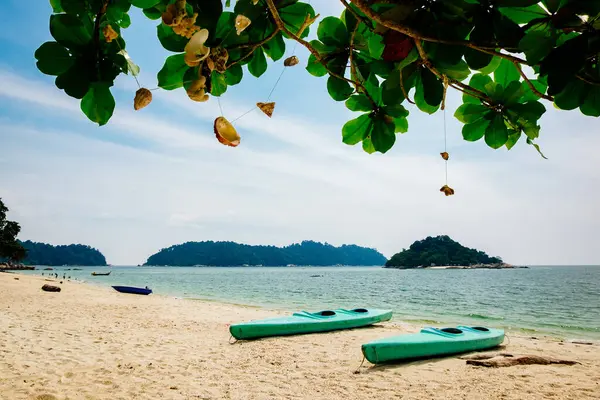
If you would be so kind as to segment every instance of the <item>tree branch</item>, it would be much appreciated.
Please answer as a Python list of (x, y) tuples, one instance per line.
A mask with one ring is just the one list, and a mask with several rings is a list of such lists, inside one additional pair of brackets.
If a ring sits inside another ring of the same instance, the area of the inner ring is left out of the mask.
[(277, 26), (291, 38), (306, 48), (325, 68), (330, 75), (337, 78), (352, 84), (364, 94), (370, 101), (374, 107), (378, 106), (365, 87), (361, 82), (352, 80), (330, 70), (318, 51), (310, 44), (286, 28), (284, 23), (279, 14), (273, 0), (266, 0), (270, 12)]
[(378, 23), (388, 28), (404, 34), (416, 40), (421, 40), (429, 42), (452, 45), (458, 45), (468, 47), (479, 51), (485, 53), (507, 59), (513, 62), (518, 62), (523, 64), (527, 64), (526, 60), (513, 56), (499, 52), (494, 49), (498, 46), (491, 47), (478, 45), (469, 41), (455, 41), (442, 39), (426, 36), (411, 28), (390, 20), (382, 18), (382, 16), (371, 9), (366, 0), (351, 0), (366, 16)]
[(273, 33), (268, 36), (262, 40), (258, 42), (254, 43), (247, 43), (232, 47), (230, 50), (239, 49), (250, 48), (250, 51), (238, 60), (235, 61), (228, 65), (227, 64), (227, 68), (237, 64), (251, 56), (255, 50), (271, 40), (280, 32), (280, 28), (277, 26)]
[(413, 104), (415, 104), (415, 102), (410, 99), (406, 90), (405, 86), (404, 86), (402, 69), (400, 69), (399, 72), (399, 81), (400, 87), (406, 100), (410, 103)]
[(479, 99), (484, 101), (489, 104), (492, 104), (493, 102), (486, 94), (472, 87), (457, 80), (451, 78), (445, 75), (438, 71), (428, 58), (427, 54), (424, 49), (420, 40), (415, 40), (415, 45), (418, 51), (423, 63), (431, 72), (435, 74), (438, 78), (448, 82), (453, 88), (458, 88), (462, 89), (461, 91)]
[(353, 14), (353, 15), (358, 21), (364, 23), (371, 31), (373, 28), (371, 21), (366, 20), (361, 16), (350, 6), (346, 0), (340, 0), (341, 2), (348, 11)]
[(600, 82), (598, 82), (592, 81), (583, 76), (579, 74), (577, 74), (576, 77), (582, 81), (588, 84), (596, 86), (600, 86)]
[(535, 93), (538, 97), (545, 99), (549, 101), (554, 102), (554, 98), (552, 96), (546, 95), (537, 90), (533, 84), (526, 75), (522, 69), (520, 64), (516, 62), (514, 62), (515, 67), (518, 71), (521, 76), (530, 88), (534, 94)]

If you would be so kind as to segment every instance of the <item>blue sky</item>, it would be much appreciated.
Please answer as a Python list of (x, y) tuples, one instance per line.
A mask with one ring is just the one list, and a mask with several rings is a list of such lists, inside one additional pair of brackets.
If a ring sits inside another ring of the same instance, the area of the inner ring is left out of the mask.
[[(308, 53), (298, 45), (299, 66), (287, 69), (272, 98), (277, 104), (272, 120), (255, 110), (235, 123), (243, 141), (238, 148), (228, 148), (216, 142), (211, 126), (220, 109), (215, 98), (204, 104), (190, 101), (183, 90), (153, 92), (155, 98), (149, 107), (135, 113), (131, 104), (137, 86), (131, 77), (118, 78), (114, 93), (118, 104), (110, 124), (100, 128), (88, 121), (79, 109), (79, 103), (54, 87), (53, 78), (37, 72), (33, 53), (40, 44), (51, 39), (48, 29), (50, 6), (43, 0), (35, 10), (20, 0), (6, 0), (0, 19), (0, 170), (0, 195), (11, 210), (9, 217), (22, 223), (21, 238), (58, 244), (85, 243), (99, 248), (113, 265), (142, 264), (155, 250), (185, 241), (232, 240), (246, 243), (284, 245), (305, 239), (372, 246), (389, 256), (427, 235), (447, 234), (467, 246), (479, 248), (517, 264), (600, 264), (596, 248), (598, 241), (600, 181), (597, 152), (600, 147), (599, 120), (573, 112), (560, 112), (548, 103), (539, 143), (550, 160), (542, 160), (532, 148), (520, 142), (512, 151), (489, 149), (483, 142), (465, 143), (460, 134), (461, 126), (452, 116), (461, 99), (455, 93), (449, 94), (447, 114), (449, 163), (449, 182), (457, 194), (448, 198), (438, 191), (444, 182), (442, 113), (429, 116), (411, 108), (409, 132), (398, 137), (395, 147), (386, 154), (367, 155), (359, 146), (347, 146), (341, 142), (341, 127), (354, 114), (328, 97), (325, 78), (314, 78), (304, 70)], [(168, 53), (162, 49), (155, 35), (156, 22), (147, 20), (136, 9), (132, 14), (132, 26), (123, 31), (129, 54), (142, 69), (140, 81), (147, 88), (156, 88), (156, 75)], [(283, 65), (270, 63), (268, 72), (258, 80), (247, 73), (241, 85), (229, 89), (220, 101), (226, 118), (235, 119), (259, 101), (265, 101)], [(323, 16), (341, 13), (339, 2), (318, 1), (317, 11)], [(294, 44), (288, 42), (288, 56)]]

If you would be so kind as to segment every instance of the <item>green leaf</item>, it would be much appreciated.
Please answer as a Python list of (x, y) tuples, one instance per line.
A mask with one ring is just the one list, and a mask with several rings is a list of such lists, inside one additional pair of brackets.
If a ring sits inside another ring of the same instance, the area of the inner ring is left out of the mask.
[(242, 81), (243, 75), (243, 70), (241, 65), (240, 64), (236, 64), (234, 65), (229, 67), (226, 71), (224, 75), (225, 75), (226, 84), (229, 86), (233, 86), (238, 84)]
[(389, 76), (382, 84), (382, 98), (383, 104), (388, 105), (398, 104), (405, 100), (400, 84), (400, 73), (398, 70), (394, 70)]
[(330, 75), (327, 82), (327, 86), (328, 92), (333, 99), (337, 101), (343, 101), (347, 100), (354, 91), (351, 85), (346, 81)]
[(348, 43), (349, 38), (348, 36), (348, 32), (343, 22), (338, 18), (331, 16), (323, 19), (319, 24), (317, 32), (317, 35), (320, 41), (326, 45), (333, 46), (340, 48), (345, 47)]
[(501, 114), (496, 114), (493, 118), (488, 126), (485, 131), (485, 141), (488, 146), (494, 149), (497, 149), (505, 145), (508, 140), (508, 130)]
[(183, 77), (187, 70), (191, 68), (185, 64), (184, 58), (184, 54), (178, 54), (167, 57), (164, 65), (157, 75), (158, 81), (158, 86), (166, 90), (173, 90), (183, 86)]
[(385, 153), (392, 148), (394, 144), (396, 139), (395, 130), (395, 126), (392, 121), (388, 121), (384, 118), (378, 118), (374, 120), (373, 128), (371, 134), (371, 141), (374, 148), (381, 153)]
[(460, 81), (462, 81), (468, 77), (471, 73), (468, 66), (466, 62), (461, 60), (459, 63), (453, 65), (441, 63), (437, 63), (436, 66), (439, 72), (453, 79)]
[(62, 13), (63, 11), (60, 0), (50, 0), (50, 4), (54, 13)]
[(285, 53), (285, 48), (286, 48), (282, 33), (279, 33), (272, 39), (263, 45), (263, 48), (265, 52), (273, 61), (277, 61), (283, 57)]
[(519, 43), (519, 49), (525, 53), (527, 60), (530, 65), (536, 65), (550, 53), (556, 44), (556, 38), (552, 31), (548, 29), (542, 30), (534, 30), (530, 31), (523, 37)]
[(321, 77), (327, 75), (327, 69), (317, 60), (315, 56), (311, 54), (309, 57), (306, 69), (310, 74), (316, 77)]
[(81, 109), (90, 120), (97, 123), (101, 126), (106, 124), (112, 116), (115, 106), (115, 101), (111, 93), (109, 84), (105, 82), (96, 82), (91, 85), (88, 91), (81, 101)]
[(156, 5), (161, 1), (159, 0), (129, 0), (132, 5), (139, 8), (146, 9), (152, 7)]
[(363, 114), (357, 118), (349, 121), (343, 126), (342, 131), (342, 137), (344, 143), (350, 145), (354, 145), (360, 142), (368, 136), (373, 126), (373, 122), (370, 114)]
[(262, 48), (257, 48), (254, 52), (248, 65), (248, 70), (251, 74), (257, 78), (261, 76), (266, 72), (267, 68), (267, 61), (264, 53)]
[(81, 20), (77, 17), (69, 14), (55, 14), (50, 16), (50, 32), (56, 41), (69, 49), (80, 48), (88, 44), (92, 39), (93, 26), (89, 17), (85, 16)]
[(494, 73), (494, 81), (499, 84), (506, 88), (511, 82), (520, 80), (520, 75), (516, 67), (513, 63), (506, 59), (502, 59), (499, 66)]
[(57, 76), (67, 71), (74, 63), (74, 59), (65, 47), (55, 42), (45, 42), (35, 51), (35, 58), (38, 60), (36, 64), (39, 70), (44, 74)]
[[(539, 100), (540, 97), (534, 93), (526, 82), (522, 82), (523, 89), (524, 93), (523, 97), (521, 99), (523, 102)], [(534, 87), (541, 93), (545, 93), (547, 89), (548, 85), (543, 81), (538, 79), (539, 80), (530, 80)]]
[(420, 110), (429, 114), (433, 114), (438, 110), (439, 106), (433, 106), (427, 103), (425, 99), (425, 89), (422, 78), (421, 73), (417, 73), (415, 81), (415, 90), (414, 101), (417, 106)]
[(529, 138), (527, 138), (527, 144), (532, 145), (540, 155), (542, 158), (547, 159), (548, 159), (542, 152), (539, 146), (535, 143)]
[(545, 6), (551, 13), (555, 13), (563, 4), (567, 2), (566, 0), (542, 0), (542, 2)]
[(84, 3), (80, 0), (61, 0), (60, 2), (62, 10), (66, 13), (75, 16), (79, 17), (84, 15), (87, 13), (89, 4)]
[(395, 104), (397, 105), (392, 105), (383, 107), (383, 111), (385, 114), (395, 118), (406, 118), (409, 114), (409, 112), (403, 105), (399, 104)]
[(509, 134), (508, 139), (505, 145), (506, 145), (507, 149), (509, 150), (514, 147), (515, 144), (517, 143), (521, 136), (521, 132), (519, 131), (513, 130), (509, 130)]
[(429, 106), (436, 107), (441, 104), (443, 96), (443, 84), (428, 68), (423, 68), (421, 72), (421, 77), (424, 93), (424, 99)]
[(180, 53), (184, 51), (185, 47), (189, 40), (186, 38), (175, 33), (171, 27), (161, 22), (157, 27), (157, 35), (160, 42), (163, 47), (168, 51)]
[(88, 72), (88, 65), (82, 65), (76, 62), (75, 64), (66, 71), (58, 76), (55, 81), (55, 85), (60, 89), (64, 90), (67, 95), (79, 99), (83, 98), (88, 91), (90, 86), (90, 82), (87, 74)]
[(456, 111), (454, 115), (459, 121), (465, 124), (469, 124), (474, 122), (482, 118), (489, 110), (488, 108), (482, 105), (472, 104), (468, 103), (460, 106)]
[(368, 44), (368, 48), (370, 56), (375, 59), (380, 59), (382, 55), (385, 48), (383, 41), (383, 37), (377, 34), (373, 34), (369, 37)]
[(348, 109), (352, 111), (372, 111), (373, 106), (369, 99), (365, 95), (361, 93), (361, 94), (352, 95), (346, 102), (345, 104)]
[(376, 152), (376, 150), (373, 144), (372, 140), (370, 136), (367, 136), (362, 142), (362, 146), (364, 151), (369, 154), (372, 154)]
[(500, 12), (509, 18), (514, 22), (518, 24), (526, 24), (535, 19), (536, 19), (548, 16), (548, 15), (537, 3), (532, 0), (531, 5), (527, 6), (522, 6), (500, 7), (499, 10)]
[(462, 129), (462, 133), (464, 140), (474, 142), (480, 140), (485, 134), (486, 130), (490, 124), (490, 120), (485, 118), (480, 118), (480, 119), (472, 123), (464, 125)]
[(503, 92), (501, 101), (505, 106), (510, 106), (519, 102), (521, 98), (524, 94), (522, 83), (518, 81), (511, 81), (508, 85)]
[(146, 17), (152, 20), (156, 20), (160, 19), (162, 15), (161, 11), (154, 7), (150, 7), (152, 8), (147, 8), (143, 9), (143, 12)]
[(220, 96), (226, 92), (227, 88), (226, 75), (213, 70), (211, 74), (211, 89), (210, 93), (214, 96)]
[(502, 60), (502, 58), (495, 56), (494, 56), (491, 61), (489, 65), (485, 67), (480, 69), (479, 71), (481, 74), (488, 75), (492, 73), (499, 67)]
[(600, 116), (600, 87), (594, 86), (589, 88), (589, 91), (583, 103), (580, 108), (581, 111), (584, 115), (598, 117)]
[[(292, 33), (296, 34), (304, 22), (306, 17), (315, 18), (315, 11), (311, 5), (293, 0), (294, 1), (278, 1), (277, 7), (281, 18), (285, 25)], [(306, 28), (300, 38), (304, 38), (308, 36), (310, 32), (310, 28)]]
[(407, 132), (409, 127), (408, 120), (407, 118), (394, 118), (395, 129), (395, 133), (405, 133)]
[(379, 105), (381, 101), (382, 93), (381, 89), (379, 86), (379, 80), (375, 74), (370, 74), (368, 78), (364, 83), (364, 85), (367, 91), (376, 103)]
[(122, 18), (121, 19), (118, 23), (119, 26), (124, 29), (129, 27), (131, 24), (131, 20), (128, 14), (123, 14)]
[(563, 110), (573, 110), (579, 107), (584, 102), (584, 98), (587, 91), (585, 85), (582, 81), (578, 79), (574, 79), (567, 85), (565, 89), (554, 97), (554, 102), (556, 106)]

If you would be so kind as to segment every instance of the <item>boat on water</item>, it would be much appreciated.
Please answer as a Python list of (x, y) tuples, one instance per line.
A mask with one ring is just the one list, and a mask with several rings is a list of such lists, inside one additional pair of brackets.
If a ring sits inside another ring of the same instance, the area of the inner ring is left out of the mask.
[(250, 321), (231, 325), (230, 330), (231, 335), (238, 340), (247, 339), (255, 339), (264, 337), (303, 334), (314, 333), (362, 327), (385, 321), (391, 320), (392, 314), (392, 310), (385, 310), (357, 308), (350, 310), (345, 309), (327, 310), (313, 312), (301, 311), (286, 317), (281, 317)]
[(133, 294), (144, 295), (148, 295), (152, 293), (152, 290), (147, 287), (143, 288), (127, 286), (111, 286), (117, 291), (123, 293)]
[(94, 276), (106, 276), (110, 275), (112, 271), (107, 272), (109, 273), (102, 273), (92, 272), (91, 275)]
[(435, 357), (488, 349), (500, 345), (504, 340), (505, 334), (504, 330), (484, 327), (459, 326), (455, 328), (437, 328), (429, 327), (422, 329), (419, 333), (402, 335), (379, 339), (362, 345), (362, 353), (369, 362), (376, 364), (415, 359)]

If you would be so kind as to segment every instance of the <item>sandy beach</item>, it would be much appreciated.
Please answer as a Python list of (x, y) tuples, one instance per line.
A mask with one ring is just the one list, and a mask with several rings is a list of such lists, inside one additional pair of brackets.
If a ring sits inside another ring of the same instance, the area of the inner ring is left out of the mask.
[(581, 345), (550, 338), (533, 339), (510, 334), (510, 343), (500, 350), (514, 354), (542, 355), (578, 361), (578, 366), (538, 365), (497, 368), (474, 367), (455, 357), (376, 367), (367, 362), (355, 373), (362, 359), (360, 344), (377, 338), (415, 331), (420, 327), (403, 325), (399, 319), (370, 328), (339, 332), (270, 339), (229, 344), (228, 324), (245, 320), (269, 317), (283, 312), (236, 305), (180, 299), (156, 295), (138, 296), (117, 293), (112, 289), (65, 281), (59, 294), (40, 291), (44, 278), (0, 272), (0, 399), (346, 399), (432, 399), (436, 398), (503, 399), (600, 399), (600, 348), (596, 345)]

